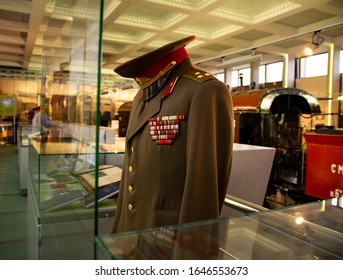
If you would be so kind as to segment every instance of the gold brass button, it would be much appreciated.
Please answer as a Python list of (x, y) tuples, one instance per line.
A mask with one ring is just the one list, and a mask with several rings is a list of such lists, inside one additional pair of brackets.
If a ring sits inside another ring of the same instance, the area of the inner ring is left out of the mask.
[(133, 168), (130, 164), (129, 168), (129, 172), (132, 173), (133, 172)]
[(128, 204), (128, 207), (129, 211), (132, 211), (134, 207), (133, 206), (132, 204)]
[(131, 150), (131, 152), (134, 152), (135, 149), (132, 145)]
[(131, 194), (134, 190), (134, 189), (132, 185), (130, 185), (128, 186), (128, 190)]

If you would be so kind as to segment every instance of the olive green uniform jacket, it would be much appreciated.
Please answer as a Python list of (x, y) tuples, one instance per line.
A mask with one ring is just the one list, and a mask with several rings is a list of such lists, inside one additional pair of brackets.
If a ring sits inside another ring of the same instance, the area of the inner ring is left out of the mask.
[[(126, 138), (126, 148), (120, 192), (118, 196), (116, 215), (112, 232), (122, 232), (171, 225), (215, 218), (219, 217), (228, 185), (232, 159), (232, 150), (234, 135), (232, 101), (226, 85), (200, 70), (194, 68), (188, 58), (173, 69), (166, 84), (157, 95), (145, 103), (139, 94), (134, 98)], [(172, 143), (168, 145), (160, 145), (150, 136), (151, 129), (150, 119), (180, 115), (185, 118), (178, 120), (178, 128)]]

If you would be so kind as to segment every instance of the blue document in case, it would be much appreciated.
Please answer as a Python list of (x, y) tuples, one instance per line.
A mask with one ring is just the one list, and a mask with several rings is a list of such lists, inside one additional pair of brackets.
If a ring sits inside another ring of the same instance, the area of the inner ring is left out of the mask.
[[(115, 182), (98, 188), (98, 202), (100, 202), (119, 193), (120, 183), (121, 182)], [(85, 195), (84, 200), (86, 209), (87, 208), (93, 206), (95, 201), (95, 191), (94, 191)]]

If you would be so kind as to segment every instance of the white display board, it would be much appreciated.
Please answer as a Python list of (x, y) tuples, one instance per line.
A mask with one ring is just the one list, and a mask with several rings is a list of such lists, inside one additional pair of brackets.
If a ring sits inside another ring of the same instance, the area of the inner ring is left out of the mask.
[(275, 148), (234, 143), (233, 150), (233, 160), (231, 174), (227, 192), (227, 194), (243, 199), (258, 205), (262, 206), (267, 188), (275, 153)]

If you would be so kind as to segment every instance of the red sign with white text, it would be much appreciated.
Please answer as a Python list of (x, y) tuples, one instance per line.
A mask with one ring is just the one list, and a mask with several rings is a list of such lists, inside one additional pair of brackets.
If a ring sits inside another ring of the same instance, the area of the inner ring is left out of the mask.
[(343, 135), (319, 134), (305, 134), (304, 136), (307, 143), (306, 175), (305, 180), (305, 193), (309, 195), (323, 199), (330, 199), (330, 198), (343, 196)]

